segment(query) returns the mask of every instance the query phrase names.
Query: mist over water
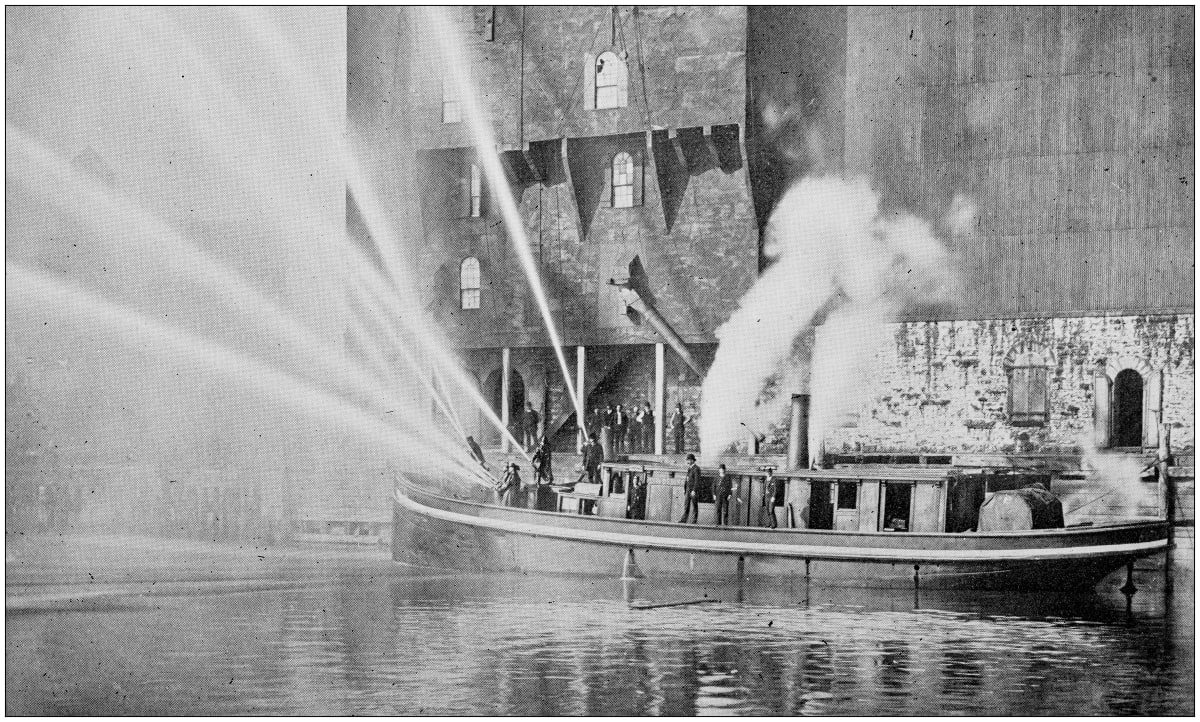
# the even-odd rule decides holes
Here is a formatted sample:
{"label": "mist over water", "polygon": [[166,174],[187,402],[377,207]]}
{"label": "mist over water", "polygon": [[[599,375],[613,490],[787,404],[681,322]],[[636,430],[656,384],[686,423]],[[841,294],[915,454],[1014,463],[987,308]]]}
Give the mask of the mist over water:
{"label": "mist over water", "polygon": [[[146,530],[169,484],[221,487],[232,495],[254,495],[263,516],[387,519],[393,474],[415,466],[473,483],[490,483],[463,446],[462,401],[497,427],[497,420],[427,315],[407,259],[421,239],[418,229],[400,226],[377,198],[375,180],[383,171],[354,150],[365,140],[346,133],[344,9],[297,10],[20,8],[8,13],[6,382],[9,518],[32,487],[71,482],[85,505],[73,524],[128,522],[127,532]],[[351,198],[369,230],[367,244],[346,234],[346,198]]]}
{"label": "mist over water", "polygon": [[[763,253],[770,264],[740,302],[737,310],[717,332],[720,345],[703,387],[699,440],[706,455],[718,455],[746,436],[742,424],[760,436],[785,417],[791,393],[811,393],[809,454],[816,454],[823,429],[832,427],[861,405],[874,351],[887,339],[882,324],[910,306],[944,303],[949,277],[948,254],[929,223],[908,214],[880,208],[880,198],[866,179],[828,175],[801,179],[781,197],[767,225]],[[967,201],[955,205],[960,216]]]}

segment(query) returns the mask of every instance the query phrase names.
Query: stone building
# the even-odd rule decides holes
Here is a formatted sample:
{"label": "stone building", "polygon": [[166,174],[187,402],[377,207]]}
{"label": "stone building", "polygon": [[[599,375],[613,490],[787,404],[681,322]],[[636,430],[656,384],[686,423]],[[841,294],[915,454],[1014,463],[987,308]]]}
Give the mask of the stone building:
{"label": "stone building", "polygon": [[[447,11],[475,64],[477,99],[489,118],[511,193],[585,408],[651,402],[659,425],[654,451],[664,451],[662,425],[677,402],[693,413],[722,325],[763,269],[762,232],[778,199],[794,180],[818,173],[866,176],[884,206],[932,219],[966,215],[940,231],[951,258],[950,303],[907,310],[888,320],[862,408],[814,440],[832,454],[1076,453],[1085,445],[1136,450],[1157,445],[1159,422],[1170,424],[1176,450],[1194,445],[1194,15],[1187,7],[1042,8],[522,7],[481,6]],[[349,120],[352,128],[372,127],[385,155],[412,146],[421,184],[396,181],[385,190],[422,238],[407,254],[426,284],[422,292],[487,399],[507,421],[531,402],[561,447],[573,446],[577,421],[545,327],[475,150],[461,99],[425,43],[430,33],[410,10],[350,9],[348,14]],[[760,451],[783,453],[789,420],[781,417]]]}

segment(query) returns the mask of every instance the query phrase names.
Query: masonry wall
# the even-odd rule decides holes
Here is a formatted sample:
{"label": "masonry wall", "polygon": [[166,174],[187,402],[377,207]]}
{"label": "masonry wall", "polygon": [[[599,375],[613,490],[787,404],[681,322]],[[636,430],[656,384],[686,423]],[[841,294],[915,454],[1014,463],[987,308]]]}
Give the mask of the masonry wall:
{"label": "masonry wall", "polygon": [[[671,128],[738,123],[744,120],[746,13],[745,7],[625,7],[617,10],[615,26],[611,6],[443,7],[444,16],[461,29],[466,52],[479,61],[472,66],[481,106],[490,116],[498,145],[519,148],[522,142],[567,137],[588,137],[647,131],[653,126]],[[467,125],[441,123],[441,81],[443,69],[418,12],[401,11],[401,31],[418,58],[406,83],[406,103],[412,107],[415,143],[422,148],[466,147],[472,144]],[[586,110],[584,102],[585,57],[610,51],[627,53],[629,105],[622,109]],[[494,16],[492,40],[486,40],[486,24]]]}
{"label": "masonry wall", "polygon": [[[1172,448],[1180,452],[1195,448],[1194,315],[1171,315],[900,323],[889,326],[892,334],[877,350],[867,400],[845,427],[827,430],[824,435],[827,451],[854,453],[900,452],[907,453],[1078,453],[1092,441],[1095,404],[1095,374],[1098,365],[1124,358],[1142,360],[1152,371],[1162,371],[1164,421],[1173,425]],[[1049,371],[1051,419],[1045,427],[1020,427],[1009,424],[1006,409],[1008,378],[1002,363],[1012,346],[1030,341],[1042,344],[1052,352],[1057,364]],[[786,439],[786,420],[781,420],[775,440]]]}

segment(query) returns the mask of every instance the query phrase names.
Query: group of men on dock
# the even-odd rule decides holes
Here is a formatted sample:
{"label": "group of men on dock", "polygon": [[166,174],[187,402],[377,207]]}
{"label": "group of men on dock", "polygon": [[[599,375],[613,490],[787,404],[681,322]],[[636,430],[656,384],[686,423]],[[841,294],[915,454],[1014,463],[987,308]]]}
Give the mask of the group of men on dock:
{"label": "group of men on dock", "polygon": [[[614,454],[638,453],[645,454],[654,453],[655,414],[649,401],[639,405],[631,405],[632,411],[628,411],[623,404],[608,404],[604,410],[594,407],[585,425],[589,436],[605,437]],[[687,424],[692,422],[694,415],[686,414],[680,402],[673,411],[669,422],[674,439],[674,454],[684,453]]]}

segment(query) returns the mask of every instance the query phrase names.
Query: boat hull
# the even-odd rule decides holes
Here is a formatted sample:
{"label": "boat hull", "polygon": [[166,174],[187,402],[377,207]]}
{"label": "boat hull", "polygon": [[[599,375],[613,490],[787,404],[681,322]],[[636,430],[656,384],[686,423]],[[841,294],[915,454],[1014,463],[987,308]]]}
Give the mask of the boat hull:
{"label": "boat hull", "polygon": [[1102,527],[999,534],[912,534],[763,529],[619,520],[502,507],[454,498],[404,485],[396,490],[393,544],[393,560],[413,566],[478,572],[499,571],[704,580],[739,579],[887,588],[1063,590],[1090,588],[1109,573],[1136,559],[1163,551],[1167,546],[1165,522],[1140,522]]}

